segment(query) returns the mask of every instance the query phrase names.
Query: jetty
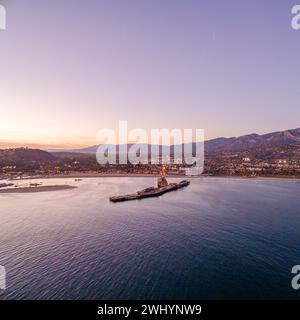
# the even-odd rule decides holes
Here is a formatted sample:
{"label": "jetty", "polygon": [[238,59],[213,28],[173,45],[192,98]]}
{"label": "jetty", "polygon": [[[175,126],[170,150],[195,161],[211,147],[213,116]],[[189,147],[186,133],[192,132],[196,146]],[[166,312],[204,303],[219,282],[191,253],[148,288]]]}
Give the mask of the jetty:
{"label": "jetty", "polygon": [[111,202],[121,202],[135,200],[152,197],[157,197],[169,192],[177,190],[187,186],[191,183],[190,182],[186,180],[184,180],[178,183],[168,183],[167,179],[166,178],[166,166],[162,166],[158,180],[157,187],[150,187],[136,192],[131,194],[119,195],[112,196],[109,198]]}

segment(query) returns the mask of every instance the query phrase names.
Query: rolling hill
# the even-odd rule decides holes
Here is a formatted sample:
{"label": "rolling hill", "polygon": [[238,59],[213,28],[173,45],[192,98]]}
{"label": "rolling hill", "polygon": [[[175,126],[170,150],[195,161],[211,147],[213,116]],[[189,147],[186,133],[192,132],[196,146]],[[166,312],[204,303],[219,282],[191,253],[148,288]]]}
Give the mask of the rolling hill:
{"label": "rolling hill", "polygon": [[26,163],[37,162],[50,162],[56,158],[51,154],[45,151],[37,149],[21,148],[17,148],[15,149],[8,149],[0,150],[0,165],[18,165]]}

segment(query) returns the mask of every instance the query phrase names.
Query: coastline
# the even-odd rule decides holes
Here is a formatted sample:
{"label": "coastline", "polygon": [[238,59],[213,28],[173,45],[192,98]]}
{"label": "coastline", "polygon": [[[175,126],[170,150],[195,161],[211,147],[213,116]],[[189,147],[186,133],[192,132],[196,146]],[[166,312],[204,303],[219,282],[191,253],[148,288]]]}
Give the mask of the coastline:
{"label": "coastline", "polygon": [[42,192],[57,191],[68,190],[77,188],[76,186],[64,185],[54,185],[50,186],[28,187],[13,188],[7,189],[0,189],[0,194],[4,194],[21,193],[35,193]]}
{"label": "coastline", "polygon": [[[41,179],[73,179],[94,178],[145,178],[150,177],[148,178],[153,178],[157,177],[157,174],[124,174],[116,173],[118,174],[109,173],[111,174],[95,173],[72,173],[67,175],[61,174],[54,175],[36,176],[32,176],[25,177],[18,179],[9,179],[12,181],[36,180]],[[252,180],[277,180],[300,181],[300,176],[222,176],[206,175],[204,174],[199,176],[175,175],[168,175],[168,178],[172,179],[173,178],[177,178],[200,179],[207,178],[228,179],[238,179],[245,180],[243,179]]]}

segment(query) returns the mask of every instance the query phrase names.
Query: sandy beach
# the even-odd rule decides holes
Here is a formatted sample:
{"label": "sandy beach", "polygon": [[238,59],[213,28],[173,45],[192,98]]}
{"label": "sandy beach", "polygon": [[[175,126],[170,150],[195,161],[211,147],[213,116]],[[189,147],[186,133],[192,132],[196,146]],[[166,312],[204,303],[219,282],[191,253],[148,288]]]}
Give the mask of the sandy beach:
{"label": "sandy beach", "polygon": [[20,193],[32,193],[43,192],[56,191],[67,190],[77,188],[76,186],[64,185],[54,185],[50,186],[46,186],[30,187],[24,187],[16,188],[4,189],[0,190],[0,194]]}
{"label": "sandy beach", "polygon": [[[68,179],[68,178],[72,179],[95,178],[138,178],[153,177],[157,177],[157,174],[123,174],[117,173],[115,174],[111,173],[107,174],[94,172],[82,173],[75,172],[67,175],[62,174],[39,176],[24,177],[20,179],[10,179],[13,181],[33,180],[42,179]],[[198,179],[204,178],[235,179],[248,179],[252,180],[256,179],[261,180],[300,180],[300,176],[219,176],[209,175],[203,174],[199,176],[188,176],[183,174],[181,175],[175,175],[169,174],[168,177],[169,179],[175,178]]]}

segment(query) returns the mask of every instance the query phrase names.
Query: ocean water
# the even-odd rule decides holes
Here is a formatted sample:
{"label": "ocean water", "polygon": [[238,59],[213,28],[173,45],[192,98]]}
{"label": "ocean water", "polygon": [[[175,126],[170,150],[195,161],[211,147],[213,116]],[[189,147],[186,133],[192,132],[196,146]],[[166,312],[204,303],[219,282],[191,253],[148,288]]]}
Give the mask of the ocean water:
{"label": "ocean water", "polygon": [[78,183],[72,179],[40,180],[47,184],[76,184],[79,188],[71,190],[30,194],[0,194],[0,265],[5,266],[7,275],[7,289],[0,291],[0,299],[295,299],[300,299],[300,291],[293,290],[291,286],[292,275],[291,270],[294,265],[300,264],[300,181],[206,178],[192,179],[190,187],[155,198],[123,203],[109,203],[109,195],[130,192],[150,186],[156,181],[151,178],[88,178]]}

